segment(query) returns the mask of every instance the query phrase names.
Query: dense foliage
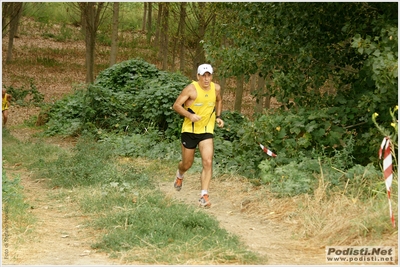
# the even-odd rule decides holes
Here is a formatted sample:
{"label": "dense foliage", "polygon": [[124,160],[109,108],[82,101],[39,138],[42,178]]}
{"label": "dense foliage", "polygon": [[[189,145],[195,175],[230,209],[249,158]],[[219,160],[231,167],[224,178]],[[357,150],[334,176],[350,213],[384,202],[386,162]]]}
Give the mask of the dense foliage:
{"label": "dense foliage", "polygon": [[[302,109],[297,112],[291,112],[279,110],[262,115],[252,121],[234,112],[223,112],[224,118],[228,118],[225,129],[216,129],[217,135],[215,149],[215,156],[217,164],[226,172],[236,172],[269,186],[271,191],[279,196],[291,196],[299,194],[312,192],[319,184],[318,176],[323,176],[328,188],[333,191],[346,189],[349,195],[363,197],[374,195],[379,189],[381,171],[377,167],[377,157],[370,163],[365,166],[356,163],[354,155],[355,139],[351,131],[347,131],[338,125],[336,117],[332,115],[333,110],[323,110],[319,112]],[[275,159],[262,152],[259,146],[260,143],[269,148],[278,155]],[[388,131],[392,133],[395,141],[397,136],[392,126]],[[344,140],[342,145],[339,140]]]}
{"label": "dense foliage", "polygon": [[[249,76],[257,73],[267,79],[269,94],[276,97],[282,105],[292,108],[292,102],[297,107],[305,108],[316,114],[320,113],[336,117],[332,133],[336,134],[337,145],[341,146],[347,141],[342,138],[344,129],[351,129],[356,137],[354,150],[356,162],[366,165],[374,154],[380,138],[371,120],[371,116],[375,111],[381,115],[379,119],[381,124],[388,126],[391,122],[388,110],[397,104],[398,94],[398,3],[313,3],[309,2],[293,3],[261,3],[215,3],[215,7],[220,15],[214,30],[204,42],[211,62],[218,65],[219,72],[226,77],[242,75]],[[319,124],[318,131],[325,126]],[[289,113],[298,112],[292,109]]]}
{"label": "dense foliage", "polygon": [[168,136],[175,136],[179,131],[180,118],[171,108],[178,94],[191,81],[183,75],[159,71],[155,66],[140,59],[133,59],[116,64],[100,73],[93,84],[84,90],[78,90],[73,94],[57,102],[50,112],[50,120],[48,124],[47,134],[79,134],[85,131],[99,133],[103,130],[116,133],[122,132],[127,133],[144,133],[150,126],[163,132]]}

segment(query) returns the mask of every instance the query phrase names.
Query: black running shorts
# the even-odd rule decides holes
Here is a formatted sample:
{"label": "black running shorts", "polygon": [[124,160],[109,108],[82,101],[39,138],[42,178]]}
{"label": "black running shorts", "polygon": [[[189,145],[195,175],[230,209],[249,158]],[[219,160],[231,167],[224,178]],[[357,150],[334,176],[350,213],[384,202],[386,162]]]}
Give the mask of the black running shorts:
{"label": "black running shorts", "polygon": [[183,146],[188,149],[195,149],[199,143],[200,142],[207,139],[213,138],[213,134],[209,133],[198,134],[185,132],[181,134],[181,141]]}

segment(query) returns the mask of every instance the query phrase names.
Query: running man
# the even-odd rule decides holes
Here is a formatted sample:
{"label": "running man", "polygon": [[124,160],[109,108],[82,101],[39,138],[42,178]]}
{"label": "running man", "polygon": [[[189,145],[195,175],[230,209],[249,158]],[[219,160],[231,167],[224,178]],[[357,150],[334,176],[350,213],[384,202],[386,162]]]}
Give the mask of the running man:
{"label": "running man", "polygon": [[208,193],[209,188],[212,175],[212,171],[214,148],[213,138],[215,121],[219,127],[223,127],[224,123],[221,117],[222,107],[221,86],[212,82],[213,74],[213,67],[209,64],[203,64],[198,67],[197,76],[198,82],[194,81],[184,88],[174,103],[173,108],[176,112],[184,117],[181,133],[181,139],[182,159],[179,163],[174,186],[176,190],[180,191],[182,187],[182,181],[187,170],[189,170],[193,163],[196,149],[198,146],[202,160],[201,185],[201,192],[199,201],[199,205],[207,208],[211,206]]}

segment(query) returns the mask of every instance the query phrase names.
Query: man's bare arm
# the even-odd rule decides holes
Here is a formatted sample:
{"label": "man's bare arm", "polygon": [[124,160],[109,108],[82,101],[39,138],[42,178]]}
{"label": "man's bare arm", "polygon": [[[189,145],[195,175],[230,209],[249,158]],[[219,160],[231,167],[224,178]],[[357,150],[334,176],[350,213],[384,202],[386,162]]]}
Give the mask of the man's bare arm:
{"label": "man's bare arm", "polygon": [[188,100],[196,98],[195,97],[194,92],[196,92],[194,86],[191,84],[186,87],[185,87],[181,93],[178,97],[173,105],[173,109],[179,114],[189,119],[193,122],[199,121],[202,118],[196,114],[191,113],[184,108],[183,106]]}
{"label": "man's bare arm", "polygon": [[[221,88],[219,84],[215,84],[216,94],[216,116],[221,116],[222,110],[222,101],[221,92]],[[224,123],[222,119],[221,118],[217,118],[216,120],[219,127],[223,127],[224,125]]]}

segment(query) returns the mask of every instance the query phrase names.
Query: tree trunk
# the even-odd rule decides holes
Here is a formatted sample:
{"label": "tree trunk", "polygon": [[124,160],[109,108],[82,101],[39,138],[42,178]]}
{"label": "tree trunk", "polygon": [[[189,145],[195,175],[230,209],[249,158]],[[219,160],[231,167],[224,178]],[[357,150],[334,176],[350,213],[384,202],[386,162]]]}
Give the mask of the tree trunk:
{"label": "tree trunk", "polygon": [[226,78],[221,78],[220,85],[221,89],[220,94],[222,98],[225,90],[226,82]]}
{"label": "tree trunk", "polygon": [[93,83],[94,79],[94,71],[95,43],[97,32],[98,27],[100,23],[100,15],[104,7],[104,3],[86,2],[80,2],[79,5],[83,14],[82,18],[83,18],[85,25],[85,35],[86,57],[86,83]]}
{"label": "tree trunk", "polygon": [[258,83],[256,91],[256,98],[255,113],[261,113],[263,109],[263,104],[265,85],[265,79],[259,75],[257,75],[258,77]]}
{"label": "tree trunk", "polygon": [[204,39],[205,34],[207,25],[205,17],[205,3],[201,2],[199,2],[198,4],[197,2],[198,8],[197,12],[198,26],[198,31],[197,29],[198,38],[195,44],[195,54],[193,64],[193,77],[197,77],[197,67],[201,64],[205,63],[205,53],[202,44],[199,42]]}
{"label": "tree trunk", "polygon": [[86,83],[93,83],[94,79],[94,61],[95,41],[95,37],[96,35],[92,27],[94,26],[95,14],[94,10],[95,8],[95,3],[91,2],[88,2],[87,7],[87,11],[85,19],[86,19],[86,31],[85,29],[86,34],[85,38],[86,48]]}
{"label": "tree trunk", "polygon": [[243,96],[244,86],[244,79],[242,74],[241,76],[237,77],[237,84],[234,108],[234,110],[240,113],[241,111],[242,100]]}
{"label": "tree trunk", "polygon": [[[221,96],[223,96],[224,90],[225,92],[226,82],[226,77],[222,77],[220,82],[221,90]],[[228,46],[228,44],[226,36],[223,36],[222,39],[222,45],[226,47]],[[217,60],[217,64],[221,64],[220,60]]]}
{"label": "tree trunk", "polygon": [[116,62],[118,46],[118,38],[119,10],[119,2],[114,2],[113,5],[113,11],[112,30],[111,42],[110,61],[110,66],[114,65]]}
{"label": "tree trunk", "polygon": [[[270,109],[270,106],[271,98],[269,86],[266,86],[265,88],[264,99],[265,97],[264,104],[263,108],[266,109]],[[268,81],[272,80],[271,79],[270,75],[267,76]]]}
{"label": "tree trunk", "polygon": [[[176,34],[174,34],[172,38],[173,38],[172,43],[172,58],[171,71],[174,72],[175,72],[175,63],[177,55],[177,51],[178,47],[180,32],[180,25],[179,23],[177,29]],[[172,15],[175,16],[175,14]]]}
{"label": "tree trunk", "polygon": [[19,3],[11,3],[13,4],[11,9],[12,13],[10,17],[10,24],[9,37],[8,48],[7,52],[6,63],[10,63],[12,60],[12,51],[14,38],[18,30],[19,21],[22,14],[23,7],[23,3],[21,2],[17,2]]}
{"label": "tree trunk", "polygon": [[142,24],[142,31],[144,32],[146,28],[146,24],[147,8],[148,4],[146,2],[142,3],[144,4],[143,19]]}
{"label": "tree trunk", "polygon": [[4,38],[8,32],[8,31],[10,20],[12,16],[12,9],[13,3],[5,2],[3,2],[2,5],[2,38]]}
{"label": "tree trunk", "polygon": [[169,4],[168,2],[164,3],[163,14],[162,22],[163,20],[162,27],[163,29],[162,34],[163,38],[162,43],[162,47],[160,51],[162,51],[162,63],[163,61],[162,68],[163,70],[167,70],[168,66],[168,33],[169,27],[168,23],[169,15]]}
{"label": "tree trunk", "polygon": [[250,77],[250,93],[253,94],[256,92],[257,76],[259,75],[255,74],[252,74]]}
{"label": "tree trunk", "polygon": [[179,39],[179,46],[180,54],[179,52],[180,62],[180,71],[183,73],[185,69],[185,27],[186,11],[186,7],[187,3],[183,2],[180,6],[180,17],[179,26],[180,30]]}
{"label": "tree trunk", "polygon": [[86,31],[87,25],[86,27],[87,22],[86,24],[86,19],[84,9],[83,11],[84,6],[83,4],[79,4],[81,5],[79,6],[81,10],[80,18],[81,20],[81,34],[84,36],[86,36]]}
{"label": "tree trunk", "polygon": [[146,28],[147,30],[147,41],[149,45],[151,41],[152,29],[152,3],[150,2],[148,3],[148,7],[147,24]]}
{"label": "tree trunk", "polygon": [[158,5],[158,12],[156,26],[155,40],[154,41],[155,46],[156,48],[159,44],[160,38],[161,27],[161,23],[162,13],[163,5],[164,4],[160,3]]}

